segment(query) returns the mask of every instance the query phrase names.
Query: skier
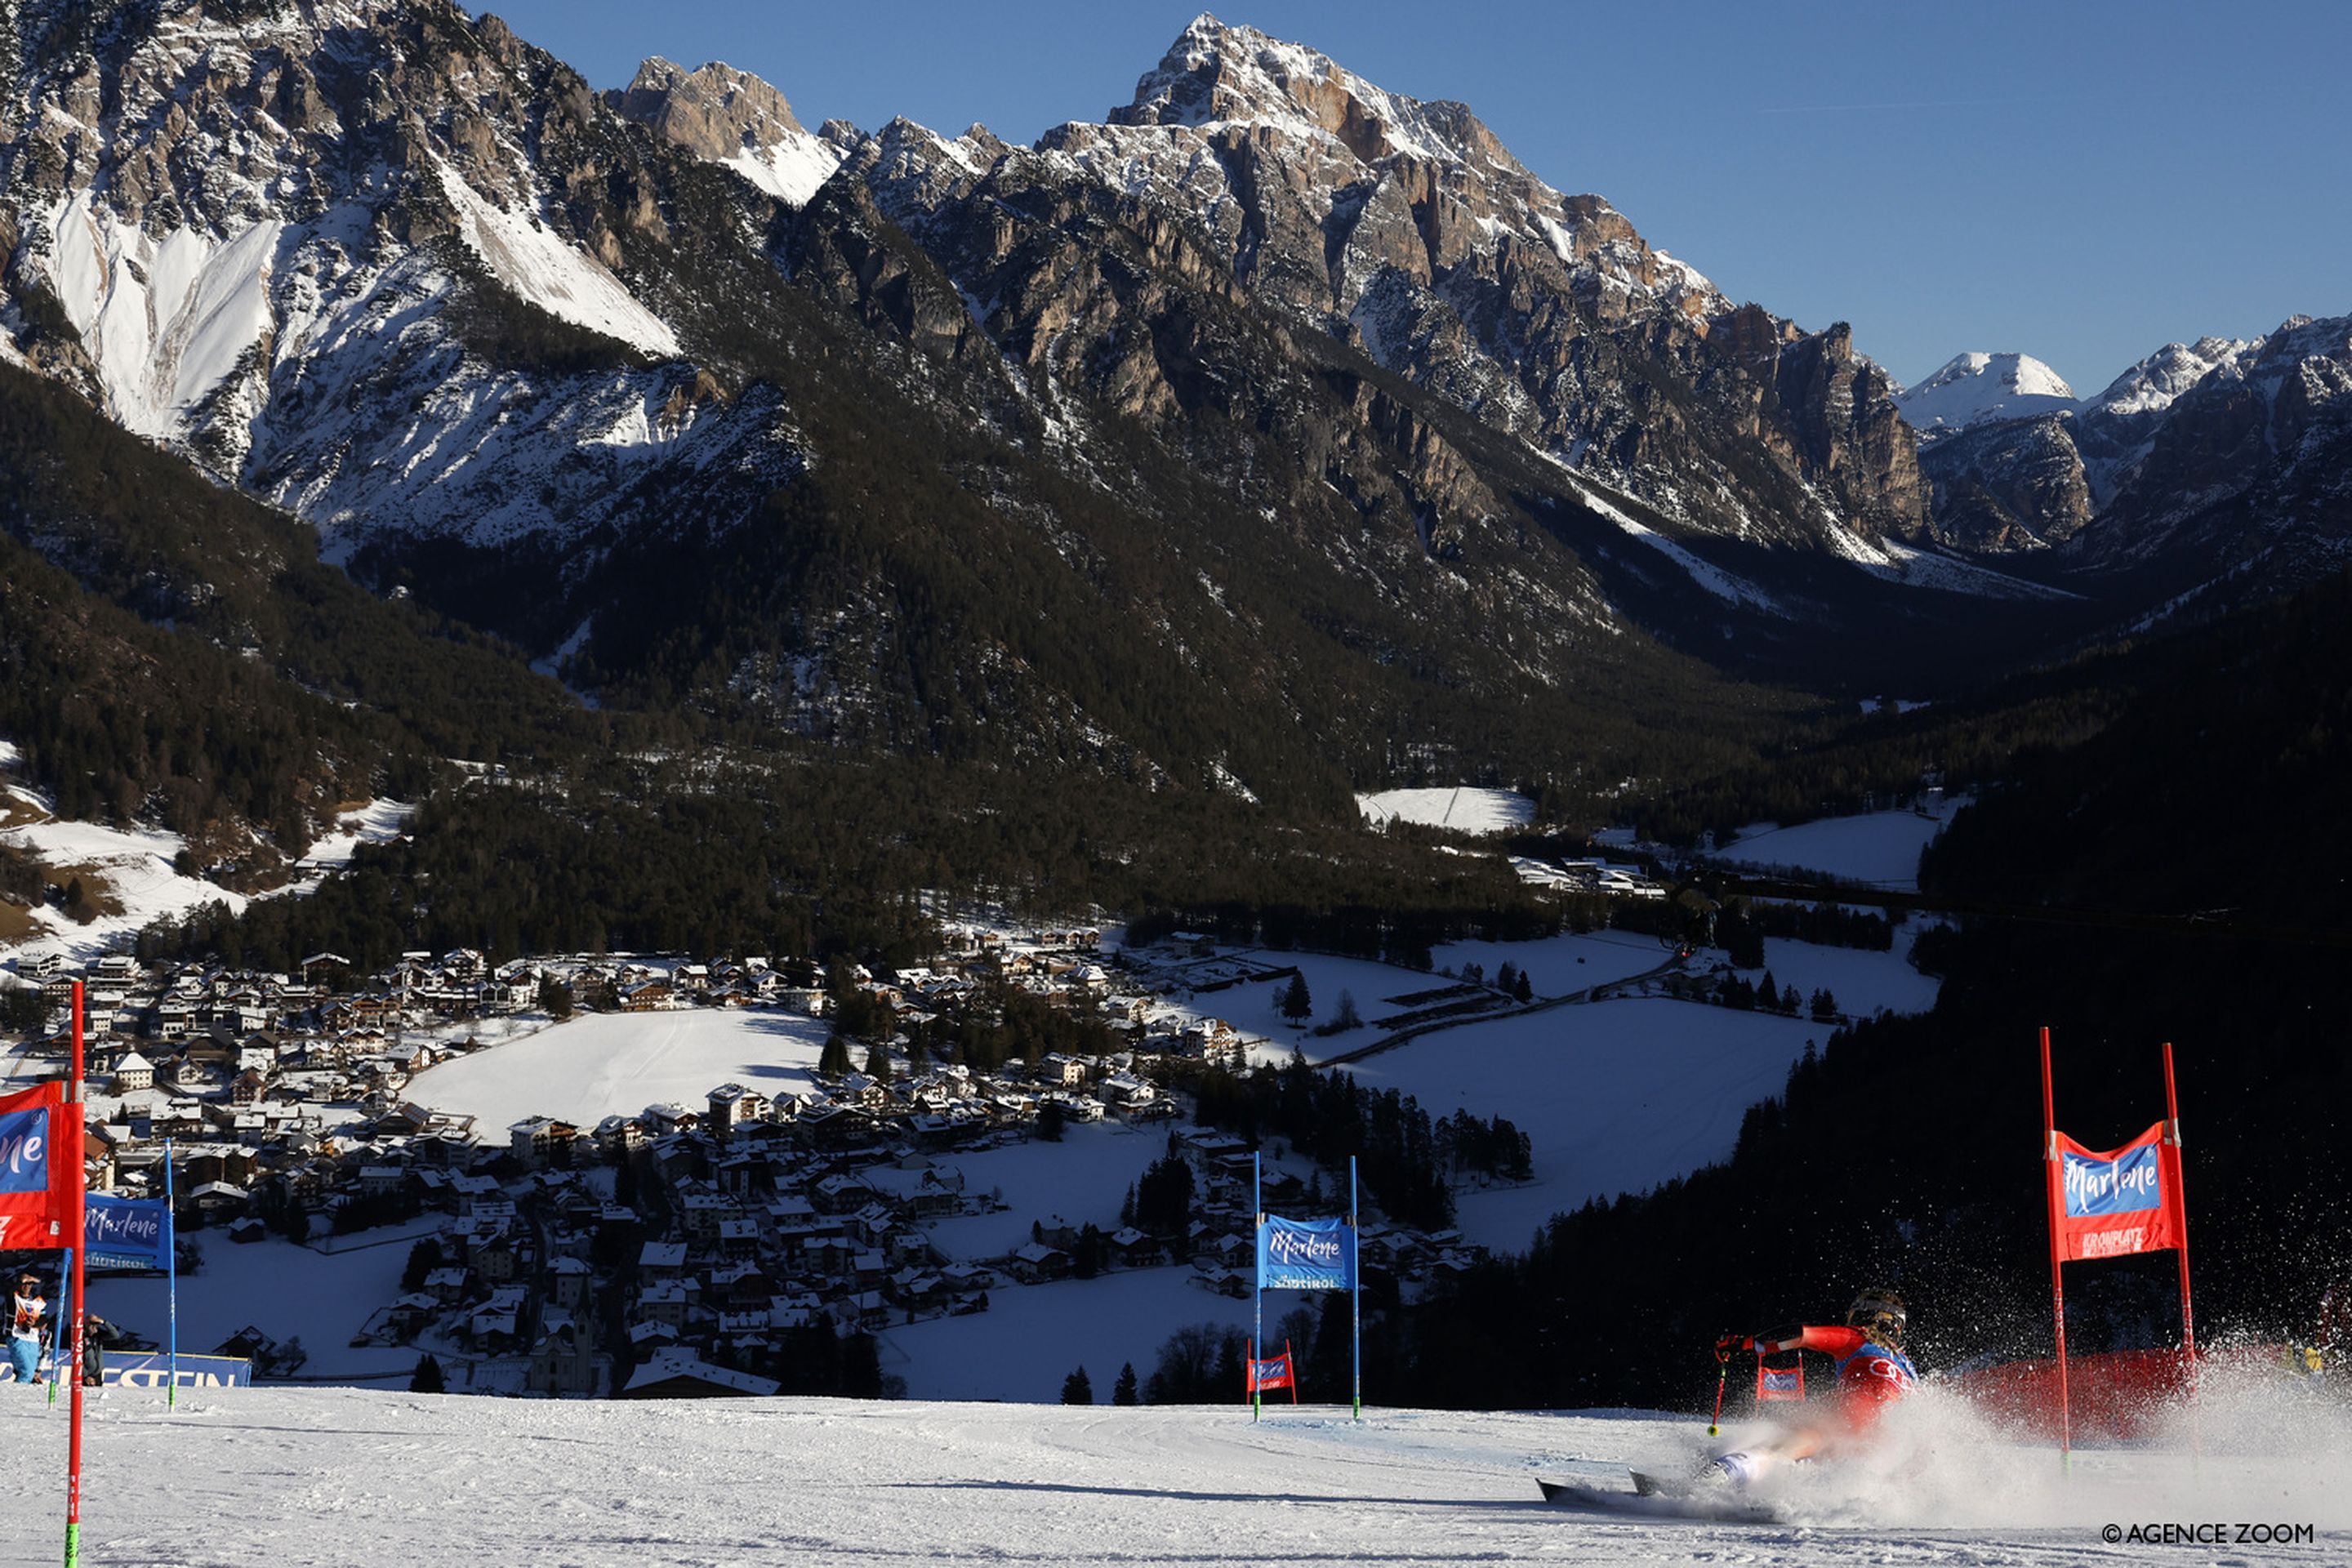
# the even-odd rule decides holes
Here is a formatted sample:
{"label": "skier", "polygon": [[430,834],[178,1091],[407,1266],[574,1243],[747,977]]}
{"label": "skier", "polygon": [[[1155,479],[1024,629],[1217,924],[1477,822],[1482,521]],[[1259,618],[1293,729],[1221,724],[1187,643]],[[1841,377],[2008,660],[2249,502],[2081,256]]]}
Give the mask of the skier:
{"label": "skier", "polygon": [[39,1374],[42,1329],[47,1305],[41,1294],[37,1277],[28,1271],[18,1277],[10,1306],[9,1339],[10,1370],[20,1384],[39,1384],[45,1381]]}
{"label": "skier", "polygon": [[1873,1426],[1888,1404],[1910,1392],[1918,1381],[1916,1370],[1901,1347],[1908,1318],[1901,1297],[1892,1289],[1872,1289],[1859,1294],[1846,1311],[1844,1327],[1795,1326],[1759,1335],[1725,1338],[1717,1349],[1772,1352],[1811,1349],[1837,1358],[1835,1404],[1810,1413],[1761,1442],[1713,1458],[1700,1471],[1702,1480],[1738,1487],[1748,1486],[1773,1466],[1807,1459],[1825,1451],[1850,1447]]}

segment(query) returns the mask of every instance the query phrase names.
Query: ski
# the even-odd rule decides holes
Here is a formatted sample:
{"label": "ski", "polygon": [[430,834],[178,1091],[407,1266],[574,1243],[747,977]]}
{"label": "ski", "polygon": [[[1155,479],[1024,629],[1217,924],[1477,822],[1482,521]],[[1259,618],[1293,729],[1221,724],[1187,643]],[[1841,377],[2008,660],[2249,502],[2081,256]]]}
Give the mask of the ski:
{"label": "ski", "polygon": [[[1555,1505],[1627,1517],[1656,1520],[1769,1524],[1780,1521],[1772,1510],[1753,1499],[1738,1493],[1699,1492],[1685,1488],[1678,1491],[1626,1491],[1538,1479],[1545,1500]],[[1657,1484],[1663,1479],[1636,1475],[1637,1487],[1644,1479]]]}

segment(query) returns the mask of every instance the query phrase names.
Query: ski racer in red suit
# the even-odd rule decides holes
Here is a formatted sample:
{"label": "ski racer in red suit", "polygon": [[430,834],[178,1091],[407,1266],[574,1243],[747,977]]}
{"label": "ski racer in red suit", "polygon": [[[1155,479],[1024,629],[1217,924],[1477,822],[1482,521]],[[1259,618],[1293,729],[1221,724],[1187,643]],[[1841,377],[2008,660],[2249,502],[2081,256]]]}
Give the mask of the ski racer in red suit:
{"label": "ski racer in red suit", "polygon": [[1808,1349],[1837,1358],[1835,1399],[1762,1441],[1711,1459],[1701,1477],[1746,1487],[1775,1465],[1808,1459],[1826,1450],[1850,1446],[1869,1430],[1890,1403],[1908,1394],[1917,1384],[1917,1373],[1901,1347],[1908,1319],[1901,1297],[1890,1289],[1867,1289],[1848,1309],[1844,1327],[1796,1326],[1763,1334],[1726,1340],[1719,1348],[1771,1352]]}

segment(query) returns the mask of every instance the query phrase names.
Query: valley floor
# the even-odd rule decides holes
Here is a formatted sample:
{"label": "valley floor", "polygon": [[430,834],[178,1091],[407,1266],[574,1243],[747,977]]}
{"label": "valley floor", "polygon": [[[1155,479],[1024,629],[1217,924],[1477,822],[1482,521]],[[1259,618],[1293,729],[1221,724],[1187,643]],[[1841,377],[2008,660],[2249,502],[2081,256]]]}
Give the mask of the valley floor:
{"label": "valley floor", "polygon": [[[1371,1410],[1359,1426],[1334,1410],[1280,1408],[1254,1426],[1239,1406],[1125,1408],[794,1400],[544,1403],[320,1388],[196,1391],[169,1415],[153,1396],[117,1390],[92,1405],[84,1498],[85,1560],[94,1564],[292,1568],[456,1562],[610,1568],[774,1563],[878,1565],[973,1563],[1226,1564],[1713,1562],[1800,1565],[2117,1563],[2161,1553],[2102,1544],[2109,1521],[2247,1519],[2315,1525],[2311,1542],[2223,1552],[2221,1560],[2267,1563],[2342,1562],[2352,1550],[2352,1513],[2322,1499],[2335,1461],[2287,1469],[2240,1452],[2147,1450],[2084,1454],[2067,1482],[2049,1449],[2012,1447],[1931,1411],[1903,1440],[1928,1460],[1911,1479],[1818,1474],[1781,1500],[1789,1522],[1762,1525],[1612,1520],[1538,1501],[1537,1475],[1622,1487],[1626,1465],[1686,1466],[1701,1439],[1696,1420],[1629,1412],[1563,1415]],[[62,1538],[67,1417],[33,1391],[0,1384],[0,1467],[12,1479],[0,1521],[0,1566],[56,1563]]]}

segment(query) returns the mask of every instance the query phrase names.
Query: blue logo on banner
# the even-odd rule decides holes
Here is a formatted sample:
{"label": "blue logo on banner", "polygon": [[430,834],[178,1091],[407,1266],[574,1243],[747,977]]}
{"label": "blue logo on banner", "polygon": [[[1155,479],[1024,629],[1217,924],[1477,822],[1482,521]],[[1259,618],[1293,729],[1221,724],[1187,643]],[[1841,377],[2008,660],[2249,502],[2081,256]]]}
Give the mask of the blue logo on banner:
{"label": "blue logo on banner", "polygon": [[93,1194],[88,1198],[85,1215],[85,1240],[89,1267],[132,1269],[167,1268],[165,1205],[157,1200],[132,1200]]}
{"label": "blue logo on banner", "polygon": [[0,1194],[46,1193],[50,1181],[47,1168],[48,1110],[43,1109],[0,1116]]}
{"label": "blue logo on banner", "polygon": [[2073,1218],[2092,1217],[2157,1209],[2161,1205],[2159,1148],[2151,1142],[2127,1151],[2112,1161],[2089,1160],[2069,1150],[2064,1152],[2064,1194],[2066,1215]]}
{"label": "blue logo on banner", "polygon": [[[178,1385],[182,1387],[243,1387],[251,1385],[251,1362],[246,1359],[183,1355],[178,1358]],[[103,1367],[103,1381],[107,1385],[162,1389],[172,1382],[170,1359],[163,1353],[142,1353],[126,1356],[108,1356]]]}
{"label": "blue logo on banner", "polygon": [[1349,1289],[1355,1285],[1357,1262],[1355,1232],[1341,1220],[1297,1221],[1268,1215],[1260,1223],[1257,1235],[1259,1289]]}

